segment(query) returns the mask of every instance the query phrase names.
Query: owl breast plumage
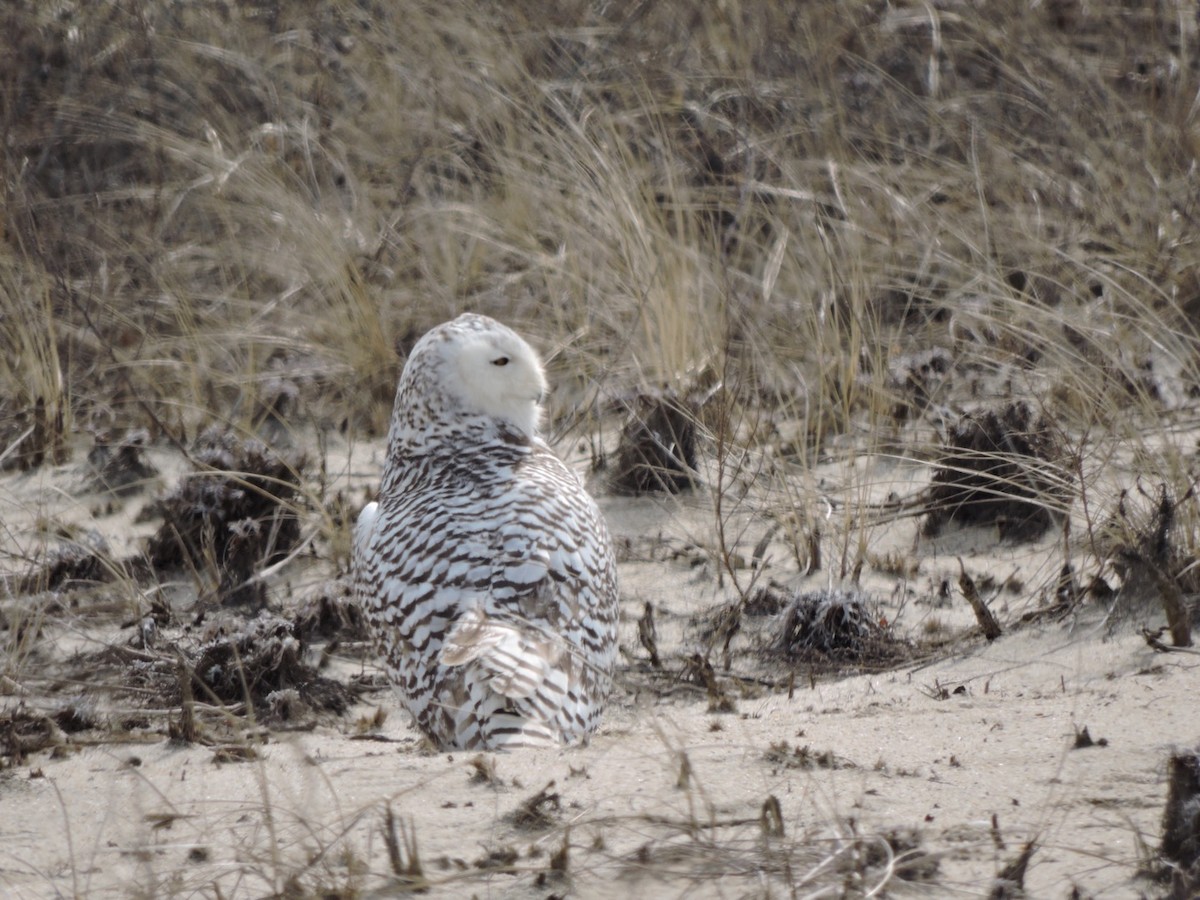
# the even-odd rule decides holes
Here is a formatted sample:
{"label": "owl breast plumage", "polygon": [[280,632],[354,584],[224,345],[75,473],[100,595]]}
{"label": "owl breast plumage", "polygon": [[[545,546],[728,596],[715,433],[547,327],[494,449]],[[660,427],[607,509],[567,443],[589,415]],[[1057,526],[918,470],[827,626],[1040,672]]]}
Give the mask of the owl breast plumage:
{"label": "owl breast plumage", "polygon": [[417,343],[405,366],[397,393],[379,499],[362,510],[354,534],[355,591],[382,650],[386,669],[419,728],[440,747],[472,749],[563,745],[584,738],[596,728],[608,695],[615,663],[618,602],[615,560],[603,516],[579,479],[538,436],[539,403],[547,385],[536,353],[513,331],[487,317],[467,314],[433,329]]}

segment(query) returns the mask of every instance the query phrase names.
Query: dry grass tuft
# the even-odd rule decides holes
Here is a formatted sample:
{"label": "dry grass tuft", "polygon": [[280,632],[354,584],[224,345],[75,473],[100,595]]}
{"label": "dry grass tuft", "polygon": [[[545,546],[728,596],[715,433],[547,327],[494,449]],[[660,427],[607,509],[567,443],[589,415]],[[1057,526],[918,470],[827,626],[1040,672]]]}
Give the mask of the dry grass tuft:
{"label": "dry grass tuft", "polygon": [[64,743],[63,733],[51,717],[18,706],[0,713],[0,771],[26,764],[31,756]]}
{"label": "dry grass tuft", "polygon": [[879,621],[876,605],[869,596],[857,591],[824,590],[797,593],[790,598],[780,618],[774,649],[794,664],[885,666],[908,657],[910,652],[905,642],[897,640]]}
{"label": "dry grass tuft", "polygon": [[55,549],[47,553],[46,559],[9,582],[9,588],[16,595],[36,594],[46,591],[65,591],[110,580],[119,570],[119,564],[113,564],[107,542],[98,532],[87,532],[74,537],[64,535],[65,540]]}
{"label": "dry grass tuft", "polygon": [[1163,816],[1161,854],[1170,864],[1169,874],[1172,884],[1172,896],[1185,896],[1200,886],[1200,755],[1194,751],[1182,751],[1171,755],[1168,767],[1168,793]]}
{"label": "dry grass tuft", "polygon": [[119,496],[127,496],[142,490],[160,472],[143,456],[150,441],[149,433],[145,428],[130,429],[118,439],[103,433],[94,435],[94,445],[87,457],[87,464],[90,474],[88,489],[95,491],[107,491]]}
{"label": "dry grass tuft", "polygon": [[1098,549],[1122,581],[1115,600],[1117,612],[1125,616],[1141,612],[1157,600],[1163,606],[1175,646],[1186,647],[1191,645],[1191,613],[1185,595],[1194,595],[1200,588],[1200,564],[1197,557],[1197,521],[1194,490],[1191,486],[1182,497],[1175,498],[1166,483],[1160,483],[1156,495],[1139,484],[1136,491],[1122,493],[1110,518],[1101,528]]}
{"label": "dry grass tuft", "polygon": [[697,452],[697,406],[674,395],[653,396],[643,395],[635,399],[634,406],[622,430],[614,466],[609,478],[610,488],[618,493],[637,495],[659,491],[676,493],[694,486],[696,482]]}
{"label": "dry grass tuft", "polygon": [[959,419],[938,459],[932,482],[923,529],[927,535],[937,535],[948,523],[996,525],[1001,538],[1022,541],[1036,540],[1060,520],[1071,500],[1070,481],[1060,465],[1066,455],[1054,430],[1044,416],[1036,416],[1028,404],[1015,401],[998,410],[988,410]]}
{"label": "dry grass tuft", "polygon": [[185,568],[203,577],[215,574],[215,583],[210,587],[215,603],[262,607],[266,600],[266,587],[258,576],[261,569],[286,557],[299,540],[300,526],[296,507],[303,460],[281,458],[257,441],[242,441],[228,432],[210,429],[202,435],[192,456],[200,471],[185,478],[160,501],[163,524],[148,544],[149,563],[157,570]]}

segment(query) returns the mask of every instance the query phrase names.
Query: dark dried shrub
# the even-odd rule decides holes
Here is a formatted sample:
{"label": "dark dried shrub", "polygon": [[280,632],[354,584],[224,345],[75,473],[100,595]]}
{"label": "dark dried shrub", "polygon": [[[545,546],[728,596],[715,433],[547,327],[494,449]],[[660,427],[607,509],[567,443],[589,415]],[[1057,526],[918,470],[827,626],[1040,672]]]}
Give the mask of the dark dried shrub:
{"label": "dark dried shrub", "polygon": [[558,824],[562,811],[560,794],[551,790],[554,786],[553,780],[542,789],[524,800],[511,812],[505,816],[505,820],[520,830],[529,831],[544,831]]}
{"label": "dark dried shrub", "polygon": [[218,629],[215,634],[201,645],[190,663],[195,681],[200,688],[199,698],[208,693],[225,702],[236,702],[246,698],[247,693],[253,698],[264,698],[271,692],[294,687],[308,680],[309,670],[303,663],[301,642],[293,636],[293,625],[289,620],[263,611],[257,618],[245,622],[235,620]]}
{"label": "dark dried shrub", "polygon": [[940,868],[940,861],[937,853],[928,851],[923,847],[923,837],[919,829],[900,826],[881,833],[876,840],[866,843],[864,847],[865,862],[869,865],[893,868],[899,878],[905,881],[929,881],[936,876]]}
{"label": "dark dried shrub", "polygon": [[99,721],[96,710],[91,702],[81,697],[76,697],[65,703],[52,715],[53,720],[64,732],[69,734],[81,732],[98,727]]}
{"label": "dark dried shrub", "polygon": [[56,745],[60,740],[60,735],[52,719],[43,714],[31,710],[19,703],[15,708],[0,710],[0,771],[23,764],[29,755]]}
{"label": "dark dried shrub", "polygon": [[129,430],[120,440],[113,440],[111,435],[104,433],[94,434],[94,445],[86,458],[90,474],[89,489],[108,491],[120,496],[132,494],[144,488],[148,480],[158,475],[158,470],[143,458],[143,454],[149,442],[149,433],[143,428]]}
{"label": "dark dried shrub", "polygon": [[788,657],[806,659],[818,658],[822,659],[859,660],[868,652],[873,641],[884,633],[875,621],[868,607],[868,598],[859,592],[832,589],[794,594],[782,615],[776,639],[777,648]]}
{"label": "dark dried shrub", "polygon": [[912,647],[896,637],[874,612],[874,604],[869,596],[856,590],[823,589],[791,594],[772,626],[765,649],[768,656],[792,665],[803,664],[821,669],[835,670],[847,665],[862,669],[881,669],[893,666],[912,655]]}
{"label": "dark dried shrub", "polygon": [[776,615],[786,607],[790,598],[781,590],[768,586],[757,586],[749,594],[744,605],[744,613],[749,616],[771,616]]}
{"label": "dark dried shrub", "polygon": [[0,398],[0,470],[16,469],[26,471],[39,468],[45,463],[57,464],[67,460],[69,453],[63,403],[52,401],[48,403],[45,397],[40,396],[24,406],[18,402]]}
{"label": "dark dried shrub", "polygon": [[340,579],[328,583],[300,604],[295,615],[295,628],[297,636],[303,639],[366,641],[371,637],[360,605],[354,595],[348,580]]}
{"label": "dark dried shrub", "polygon": [[256,440],[242,441],[226,431],[211,429],[200,437],[194,459],[203,469],[182,479],[160,504],[164,523],[149,542],[148,553],[153,567],[170,569],[185,566],[203,570],[209,560],[215,562],[220,575],[217,597],[219,602],[262,605],[265,601],[265,586],[252,578],[259,569],[285,557],[299,539],[299,522],[296,511],[302,462],[283,459]]}
{"label": "dark dried shrub", "polygon": [[1121,597],[1136,607],[1144,599],[1157,598],[1156,579],[1147,572],[1152,566],[1177,582],[1186,594],[1200,594],[1200,572],[1195,555],[1188,550],[1180,533],[1179,510],[1182,504],[1195,501],[1190,489],[1182,498],[1176,497],[1165,484],[1160,484],[1154,494],[1139,486],[1136,492],[1122,491],[1115,510],[1100,531],[1100,549],[1112,559],[1112,565],[1122,580]]}
{"label": "dark dried shrub", "polygon": [[298,699],[315,708],[341,713],[350,705],[351,697],[348,689],[319,675],[314,667],[305,661],[305,644],[296,634],[296,622],[264,611],[249,621],[235,619],[223,624],[187,658],[194,685],[193,694],[199,701],[214,697],[220,701],[234,703],[248,699],[260,711],[269,710],[275,701],[270,696],[278,692],[295,690]]}
{"label": "dark dried shrub", "polygon": [[73,541],[64,543],[47,555],[45,562],[18,576],[11,583],[13,592],[17,594],[31,594],[46,591],[58,591],[84,584],[93,584],[110,580],[115,566],[110,560],[110,548],[104,537],[94,530],[85,533]]}
{"label": "dark dried shrub", "polygon": [[961,418],[941,452],[931,486],[922,532],[933,537],[949,522],[965,525],[996,525],[1001,537],[1022,541],[1035,540],[1061,519],[1061,512],[1073,495],[1073,481],[1059,464],[1065,455],[1056,434],[1045,417],[1035,416],[1027,403],[1013,402],[999,410],[988,410]]}
{"label": "dark dried shrub", "polygon": [[1162,856],[1174,864],[1173,879],[1185,890],[1174,892],[1173,896],[1196,896],[1191,892],[1200,888],[1200,752],[1186,751],[1171,755],[1168,770],[1168,793],[1163,819]]}
{"label": "dark dried shrub", "polygon": [[1125,613],[1143,610],[1156,601],[1163,604],[1176,646],[1186,646],[1190,643],[1191,613],[1186,599],[1200,593],[1200,567],[1196,566],[1195,534],[1188,535],[1188,522],[1195,523],[1194,510],[1184,509],[1183,524],[1180,523],[1180,510],[1186,504],[1195,504],[1194,488],[1189,488],[1182,497],[1176,497],[1164,482],[1153,494],[1139,485],[1136,492],[1123,491],[1113,514],[1100,531],[1099,547],[1122,580],[1117,599],[1118,610]]}
{"label": "dark dried shrub", "polygon": [[889,369],[888,386],[896,398],[892,413],[893,418],[902,421],[912,416],[919,415],[927,409],[950,376],[954,364],[950,352],[938,346],[928,350],[904,355],[892,361]]}
{"label": "dark dried shrub", "polygon": [[696,466],[696,405],[671,392],[640,395],[635,401],[629,418],[622,430],[615,468],[610,481],[612,489],[619,493],[637,495],[652,492],[678,493],[693,486]]}

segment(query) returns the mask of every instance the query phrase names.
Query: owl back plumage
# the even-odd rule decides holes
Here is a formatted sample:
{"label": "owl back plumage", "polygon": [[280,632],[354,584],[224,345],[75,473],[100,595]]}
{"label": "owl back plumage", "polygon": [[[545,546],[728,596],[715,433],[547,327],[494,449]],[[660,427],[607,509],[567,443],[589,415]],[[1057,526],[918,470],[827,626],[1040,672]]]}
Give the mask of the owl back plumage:
{"label": "owl back plumage", "polygon": [[386,668],[420,729],[439,746],[469,749],[566,744],[588,736],[595,728],[608,696],[616,656],[617,590],[615,561],[604,519],[580,480],[537,435],[539,402],[546,385],[537,356],[518,335],[488,317],[467,314],[430,331],[413,349],[399,382],[379,500],[362,511],[354,535],[354,573],[357,596],[380,644]]}

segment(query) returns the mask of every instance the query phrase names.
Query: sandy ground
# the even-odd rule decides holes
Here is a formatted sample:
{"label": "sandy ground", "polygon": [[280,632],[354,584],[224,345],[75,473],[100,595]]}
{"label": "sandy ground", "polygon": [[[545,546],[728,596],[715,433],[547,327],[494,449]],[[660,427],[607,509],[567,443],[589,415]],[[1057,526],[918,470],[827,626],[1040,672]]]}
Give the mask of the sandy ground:
{"label": "sandy ground", "polygon": [[[713,527],[707,499],[678,500],[601,498],[613,531],[622,546],[623,672],[604,726],[587,747],[490,755],[431,753],[418,740],[389,691],[372,694],[354,711],[298,731],[271,730],[252,761],[221,761],[214,746],[177,744],[151,733],[136,742],[94,743],[73,735],[59,753],[41,752],[0,775],[0,893],[7,897],[248,897],[355,889],[363,896],[395,895],[404,884],[390,873],[385,811],[393,811],[402,865],[413,842],[432,897],[683,897],[812,896],[871,890],[886,874],[885,833],[902,854],[925,856],[908,883],[894,879],[887,890],[898,896],[987,896],[995,874],[1033,840],[1026,887],[1032,897],[1134,897],[1161,892],[1159,886],[1135,878],[1139,863],[1159,842],[1168,752],[1200,740],[1200,656],[1153,651],[1128,621],[1113,627],[1090,609],[1068,622],[1010,628],[996,643],[965,639],[954,650],[879,674],[796,679],[793,692],[730,678],[735,711],[713,713],[702,689],[649,675],[635,625],[646,601],[655,604],[664,657],[675,670],[694,639],[691,615],[729,595],[702,554]],[[934,617],[956,629],[972,621],[960,595],[939,609],[922,600],[942,578],[957,578],[959,555],[975,573],[1032,578],[1053,564],[1053,542],[1014,549],[975,529],[919,545],[920,575],[905,587],[872,572],[863,581],[912,634]],[[6,476],[8,539],[19,544],[38,516],[90,521],[121,551],[137,545],[149,526],[133,524],[139,502],[113,510],[77,493],[78,465],[36,474]],[[879,528],[871,540],[881,550],[916,547],[917,522],[909,519]],[[371,477],[378,446],[338,462],[352,485]],[[17,681],[7,685],[0,708],[54,703]],[[997,607],[1004,622],[1037,600],[1017,593]],[[53,636],[57,649],[106,638],[63,630]],[[381,706],[388,714],[381,728],[363,735],[355,722]],[[774,548],[771,576],[787,581],[787,555]],[[791,584],[812,587],[830,583],[821,571]],[[1084,726],[1097,745],[1075,750],[1076,735]],[[747,513],[746,541],[752,547],[761,532]],[[171,477],[170,453],[155,451],[155,462]],[[339,672],[358,672],[363,664],[343,659]],[[652,544],[672,552],[641,553]]]}

